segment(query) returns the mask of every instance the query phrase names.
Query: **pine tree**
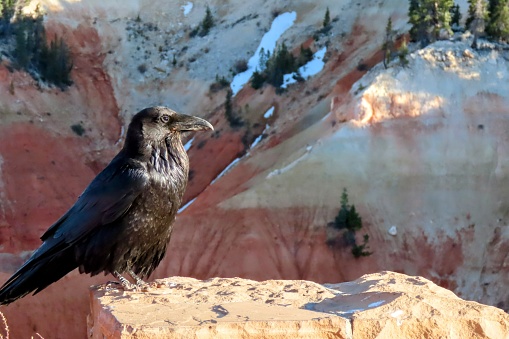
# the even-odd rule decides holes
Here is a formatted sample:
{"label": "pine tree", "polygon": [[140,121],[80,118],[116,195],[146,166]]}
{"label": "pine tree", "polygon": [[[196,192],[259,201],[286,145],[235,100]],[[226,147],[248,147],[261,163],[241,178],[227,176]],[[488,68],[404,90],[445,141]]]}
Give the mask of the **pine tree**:
{"label": "pine tree", "polygon": [[392,20],[389,16],[386,27],[385,32],[385,37],[384,42],[382,48],[382,50],[384,54],[383,62],[384,68],[388,67],[393,52],[394,46],[393,35]]}
{"label": "pine tree", "polygon": [[324,18],[323,23],[323,28],[328,28],[328,27],[330,24],[330,14],[329,7],[327,7]]}
{"label": "pine tree", "polygon": [[449,32],[451,31],[450,25],[451,21],[451,17],[450,10],[454,3],[453,0],[410,0],[409,11],[409,22],[412,26],[410,30],[411,40],[421,42],[421,45],[426,45],[437,40],[439,37],[442,30]]}
{"label": "pine tree", "polygon": [[201,23],[201,30],[199,35],[202,36],[204,36],[208,34],[210,30],[214,25],[214,20],[209,6],[207,6],[206,10],[206,14],[202,22]]}
{"label": "pine tree", "polygon": [[265,71],[266,77],[267,82],[271,84],[275,87],[280,87],[283,83],[284,78],[284,74],[292,73],[296,68],[296,60],[294,56],[290,53],[284,41],[277,49],[272,56],[267,62],[267,67]]}
{"label": "pine tree", "polygon": [[356,231],[362,229],[362,219],[356,211],[355,206],[349,204],[348,198],[348,194],[346,188],[344,188],[341,197],[340,203],[341,207],[334,221],[335,228],[340,229],[345,229],[349,231]]}
{"label": "pine tree", "polygon": [[409,0],[409,10],[408,14],[409,18],[409,22],[412,26],[409,31],[412,41],[420,41],[424,38],[426,34],[426,30],[424,29],[424,25],[422,24],[423,20],[421,17],[422,15],[420,0]]}
{"label": "pine tree", "polygon": [[502,41],[509,41],[509,0],[489,0],[489,18],[488,22],[486,26],[486,31],[489,36],[494,39]]}
{"label": "pine tree", "polygon": [[262,87],[265,81],[265,76],[264,78],[263,74],[258,71],[255,71],[252,76],[250,83],[252,88],[257,89],[258,89]]}
{"label": "pine tree", "polygon": [[457,5],[453,5],[451,9],[451,26],[456,26],[457,28],[460,24],[461,16],[460,9],[459,5],[455,4]]}
{"label": "pine tree", "polygon": [[39,65],[39,70],[43,79],[44,80],[57,86],[63,89],[73,83],[70,78],[70,74],[73,67],[69,50],[63,39],[59,38],[55,35],[49,46],[45,43],[40,54]]}
{"label": "pine tree", "polygon": [[16,0],[0,0],[0,5],[1,9],[0,16],[0,34],[4,36],[10,36],[12,27],[11,21],[15,13]]}
{"label": "pine tree", "polygon": [[227,91],[226,95],[225,108],[225,116],[230,126],[234,128],[237,127],[241,126],[243,122],[242,121],[233,110],[232,97],[233,94],[231,89],[229,88]]}
{"label": "pine tree", "polygon": [[263,47],[260,49],[259,56],[259,63],[258,68],[260,72],[262,72],[266,69],[268,60],[270,59],[271,54],[269,50],[266,51],[266,53]]}
{"label": "pine tree", "polygon": [[16,27],[15,34],[15,38],[14,59],[15,57],[17,67],[21,69],[27,69],[29,65],[31,57],[30,52],[30,45],[28,44],[27,33],[26,22],[20,22]]}

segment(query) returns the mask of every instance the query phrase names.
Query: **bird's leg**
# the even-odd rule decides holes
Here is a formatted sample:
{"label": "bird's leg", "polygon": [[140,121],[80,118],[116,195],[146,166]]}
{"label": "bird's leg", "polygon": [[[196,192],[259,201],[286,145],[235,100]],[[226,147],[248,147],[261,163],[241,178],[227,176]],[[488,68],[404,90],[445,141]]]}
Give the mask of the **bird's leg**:
{"label": "bird's leg", "polygon": [[141,288],[143,290],[148,290],[149,285],[138,276],[130,269],[127,269],[127,273],[135,280],[137,287]]}
{"label": "bird's leg", "polygon": [[135,290],[136,288],[136,286],[131,283],[119,273],[117,271],[113,271],[112,274],[114,277],[118,279],[125,291],[126,290]]}

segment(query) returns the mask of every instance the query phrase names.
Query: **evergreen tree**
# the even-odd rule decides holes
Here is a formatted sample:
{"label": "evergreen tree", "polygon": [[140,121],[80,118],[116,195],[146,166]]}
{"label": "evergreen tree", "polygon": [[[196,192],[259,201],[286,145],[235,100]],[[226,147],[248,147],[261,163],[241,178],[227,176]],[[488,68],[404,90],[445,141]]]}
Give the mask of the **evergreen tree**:
{"label": "evergreen tree", "polygon": [[284,78],[284,74],[292,73],[295,69],[296,61],[294,56],[289,52],[287,47],[284,41],[277,49],[271,58],[267,62],[266,75],[267,81],[275,87],[280,87],[283,83]]}
{"label": "evergreen tree", "polygon": [[225,109],[225,116],[230,126],[234,128],[242,125],[242,121],[236,114],[233,109],[232,99],[232,95],[233,95],[232,91],[229,87],[226,94]]}
{"label": "evergreen tree", "polygon": [[494,39],[502,41],[509,41],[509,0],[489,0],[489,19],[486,26],[486,31],[489,36]]}
{"label": "evergreen tree", "polygon": [[382,50],[384,54],[383,62],[384,68],[387,68],[389,64],[393,52],[394,46],[393,35],[392,20],[389,16],[386,27],[385,31],[385,35],[384,42],[382,48]]}
{"label": "evergreen tree", "polygon": [[261,88],[266,80],[262,73],[261,74],[258,70],[253,73],[250,83],[252,88],[257,89]]}
{"label": "evergreen tree", "polygon": [[69,50],[63,39],[59,38],[55,35],[53,40],[49,44],[45,43],[42,47],[38,61],[38,69],[43,80],[60,87],[62,90],[73,83],[70,78],[70,74],[73,67]]}
{"label": "evergreen tree", "polygon": [[328,28],[328,27],[330,24],[330,14],[329,7],[327,7],[324,18],[323,23],[323,28]]}
{"label": "evergreen tree", "polygon": [[460,26],[461,14],[459,5],[456,4],[451,7],[451,26],[455,26],[454,25],[457,27]]}
{"label": "evergreen tree", "polygon": [[209,6],[207,6],[206,10],[206,14],[202,22],[201,23],[201,30],[199,35],[202,36],[204,36],[208,34],[210,30],[214,25],[214,20]]}
{"label": "evergreen tree", "polygon": [[451,21],[451,17],[450,10],[454,3],[453,0],[410,0],[409,13],[409,22],[412,26],[410,32],[411,40],[421,42],[421,45],[426,45],[437,40],[439,38],[441,30],[449,32],[451,31],[450,25]]}
{"label": "evergreen tree", "polygon": [[360,216],[357,212],[355,206],[349,204],[347,191],[345,187],[342,193],[340,202],[341,206],[339,211],[333,222],[329,223],[327,227],[332,227],[338,230],[344,230],[343,236],[343,241],[338,241],[337,238],[328,238],[327,243],[331,246],[336,246],[339,244],[344,244],[352,247],[351,252],[354,257],[357,258],[364,256],[368,256],[373,254],[366,249],[368,249],[369,235],[364,233],[363,238],[363,243],[360,245],[357,244],[356,236],[356,232],[362,230],[362,220]]}
{"label": "evergreen tree", "polygon": [[346,188],[344,188],[341,197],[340,203],[341,207],[334,221],[335,228],[340,229],[346,229],[350,231],[356,231],[362,229],[362,220],[356,211],[355,206],[349,205],[348,196]]}
{"label": "evergreen tree", "polygon": [[263,47],[260,49],[259,56],[259,63],[258,68],[260,72],[262,72],[266,69],[268,60],[270,59],[271,53],[267,49],[266,53]]}
{"label": "evergreen tree", "polygon": [[1,9],[0,16],[0,35],[7,36],[11,34],[11,27],[12,29],[11,21],[15,13],[16,4],[16,0],[0,0],[0,5]]}
{"label": "evergreen tree", "polygon": [[26,28],[26,22],[20,22],[17,27],[15,34],[15,42],[14,55],[16,66],[21,69],[25,69],[28,68],[31,57],[30,52],[30,46],[28,43]]}

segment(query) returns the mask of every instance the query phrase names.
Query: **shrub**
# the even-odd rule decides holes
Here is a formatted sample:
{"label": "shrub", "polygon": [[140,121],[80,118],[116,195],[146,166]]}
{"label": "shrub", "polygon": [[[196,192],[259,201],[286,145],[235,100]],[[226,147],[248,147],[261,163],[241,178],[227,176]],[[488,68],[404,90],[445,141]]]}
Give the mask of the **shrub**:
{"label": "shrub", "polygon": [[239,59],[241,60],[237,60],[234,65],[234,69],[236,73],[241,73],[247,70],[248,68],[248,63],[246,59]]}
{"label": "shrub", "polygon": [[257,71],[255,71],[252,76],[250,83],[252,88],[257,89],[261,88],[266,80],[263,74]]}
{"label": "shrub", "polygon": [[230,84],[229,82],[224,76],[220,77],[216,74],[216,78],[214,83],[211,84],[209,88],[210,92],[215,93],[229,86]]}

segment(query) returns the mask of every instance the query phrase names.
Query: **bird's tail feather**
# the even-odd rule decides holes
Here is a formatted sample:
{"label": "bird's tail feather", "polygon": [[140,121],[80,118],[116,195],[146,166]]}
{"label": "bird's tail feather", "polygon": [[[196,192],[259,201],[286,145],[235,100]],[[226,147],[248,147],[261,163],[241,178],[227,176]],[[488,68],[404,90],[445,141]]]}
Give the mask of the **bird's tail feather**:
{"label": "bird's tail feather", "polygon": [[32,292],[36,294],[52,283],[58,280],[78,266],[74,258],[73,253],[70,253],[71,249],[49,253],[40,254],[36,252],[25,264],[16,271],[13,275],[0,289],[0,305],[5,305],[13,302],[18,299],[23,297]]}

